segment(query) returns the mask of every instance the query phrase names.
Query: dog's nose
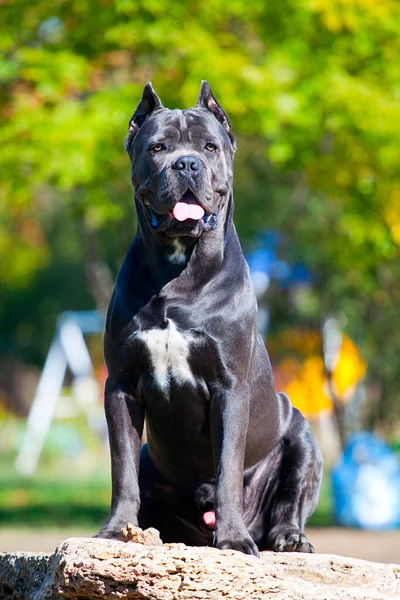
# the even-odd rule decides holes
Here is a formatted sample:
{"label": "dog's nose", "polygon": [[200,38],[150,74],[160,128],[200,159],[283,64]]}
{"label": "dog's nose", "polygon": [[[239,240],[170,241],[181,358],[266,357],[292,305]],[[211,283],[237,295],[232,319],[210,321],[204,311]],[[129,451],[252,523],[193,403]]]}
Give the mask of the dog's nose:
{"label": "dog's nose", "polygon": [[201,168],[201,164],[199,159],[194,156],[188,155],[186,156],[181,156],[173,163],[172,168],[179,171],[183,171],[188,173],[193,172],[199,171]]}

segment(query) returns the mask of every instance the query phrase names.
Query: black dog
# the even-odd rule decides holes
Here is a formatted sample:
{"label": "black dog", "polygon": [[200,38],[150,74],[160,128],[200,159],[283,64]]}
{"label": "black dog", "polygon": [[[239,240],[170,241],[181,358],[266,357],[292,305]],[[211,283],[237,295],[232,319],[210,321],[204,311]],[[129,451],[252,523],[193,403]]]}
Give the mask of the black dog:
{"label": "black dog", "polygon": [[[126,522],[159,528],[163,541],[230,548],[257,555],[259,549],[313,552],[313,548],[302,531],[317,502],[323,461],[306,421],[285,394],[275,392],[269,357],[255,323],[257,307],[247,267],[233,223],[232,167],[235,144],[228,118],[213,95],[207,82],[202,84],[197,107],[182,111],[165,109],[150,84],[145,86],[143,97],[130,122],[126,146],[131,162],[139,229],[119,273],[108,311],[105,338],[105,356],[108,369],[105,403],[110,439],[112,470],[112,504],[108,520],[97,536],[116,538]],[[139,452],[145,417],[149,443]]]}

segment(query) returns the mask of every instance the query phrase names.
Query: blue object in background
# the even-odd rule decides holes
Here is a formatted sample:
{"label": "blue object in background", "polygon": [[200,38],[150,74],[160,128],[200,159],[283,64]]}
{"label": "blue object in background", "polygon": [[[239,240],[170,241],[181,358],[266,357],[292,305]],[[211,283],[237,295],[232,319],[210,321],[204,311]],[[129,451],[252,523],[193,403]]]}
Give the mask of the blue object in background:
{"label": "blue object in background", "polygon": [[255,274],[264,274],[268,276],[268,279],[275,279],[282,288],[287,288],[291,285],[301,284],[309,286],[312,282],[312,278],[310,273],[304,264],[296,262],[291,264],[279,257],[279,250],[285,241],[282,236],[278,231],[272,230],[268,230],[261,233],[258,237],[254,247],[246,256],[252,276]]}
{"label": "blue object in background", "polygon": [[341,525],[366,529],[392,529],[400,526],[400,466],[396,456],[387,444],[371,433],[361,432],[352,435],[339,461],[332,470],[332,477],[335,513],[337,521]]}

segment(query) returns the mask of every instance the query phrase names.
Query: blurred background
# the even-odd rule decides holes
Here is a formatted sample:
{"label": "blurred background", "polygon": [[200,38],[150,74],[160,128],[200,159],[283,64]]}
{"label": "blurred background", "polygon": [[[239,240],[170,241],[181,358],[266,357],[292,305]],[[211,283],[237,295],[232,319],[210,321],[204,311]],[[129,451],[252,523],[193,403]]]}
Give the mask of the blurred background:
{"label": "blurred background", "polygon": [[270,352],[278,390],[285,390],[309,419],[325,455],[326,469],[320,504],[311,522],[316,550],[400,563],[400,478],[398,458],[400,447],[400,35],[400,4],[391,0],[287,0],[276,2],[233,0],[168,0],[92,0],[52,1],[4,0],[0,4],[0,393],[0,550],[53,550],[57,541],[72,535],[93,535],[106,520],[110,499],[110,469],[102,401],[105,372],[102,355],[103,318],[116,274],[136,228],[128,159],[122,146],[129,120],[149,79],[168,108],[194,106],[202,79],[207,79],[232,122],[238,143],[235,176],[235,222],[250,266],[260,308],[258,322]]}

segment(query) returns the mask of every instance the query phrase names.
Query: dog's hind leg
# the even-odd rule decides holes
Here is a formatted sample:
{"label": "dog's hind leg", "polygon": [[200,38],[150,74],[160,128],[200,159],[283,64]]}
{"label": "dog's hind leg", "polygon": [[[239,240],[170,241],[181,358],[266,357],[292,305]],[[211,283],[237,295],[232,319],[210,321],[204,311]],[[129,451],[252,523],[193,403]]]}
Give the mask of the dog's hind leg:
{"label": "dog's hind leg", "polygon": [[322,474],[323,462],[321,453],[315,442],[308,424],[299,412],[294,408],[290,426],[278,445],[264,461],[255,469],[254,474],[250,474],[247,493],[245,480],[245,498],[247,498],[245,509],[246,523],[260,550],[313,552],[314,548],[303,532],[305,524],[317,505]]}
{"label": "dog's hind leg", "polygon": [[316,508],[322,476],[323,462],[321,453],[313,438],[310,428],[307,422],[298,411],[294,409],[291,425],[287,433],[281,441],[282,455],[273,494],[268,512],[268,531],[265,542],[267,548],[276,551],[314,552],[314,548],[303,533],[306,522]]}

